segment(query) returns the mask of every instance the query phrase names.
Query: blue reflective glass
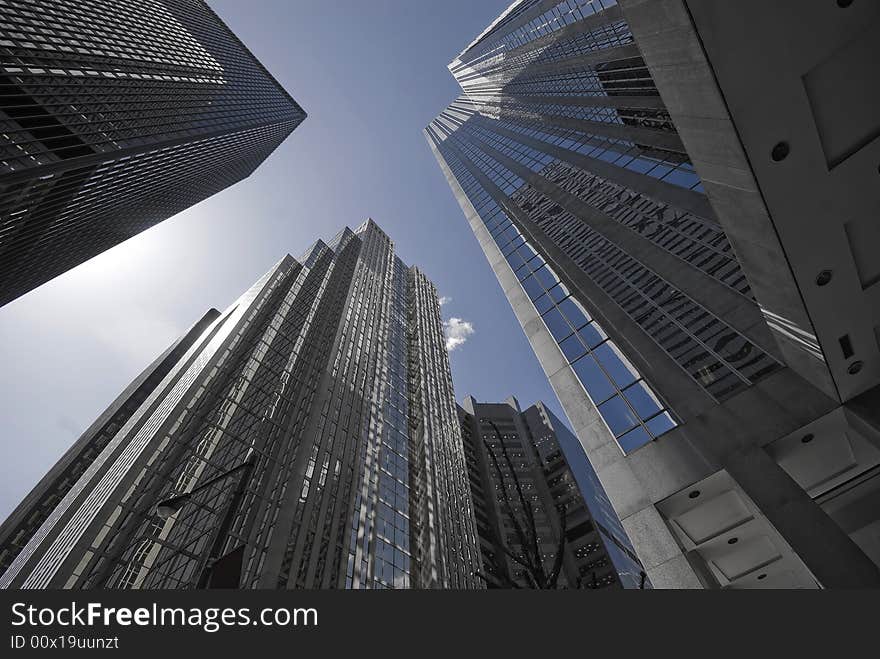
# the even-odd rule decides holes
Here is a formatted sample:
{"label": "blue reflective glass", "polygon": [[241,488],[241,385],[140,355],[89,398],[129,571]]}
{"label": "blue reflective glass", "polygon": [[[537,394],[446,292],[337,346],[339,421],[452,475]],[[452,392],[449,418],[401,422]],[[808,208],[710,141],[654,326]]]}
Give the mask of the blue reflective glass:
{"label": "blue reflective glass", "polygon": [[594,323],[591,323],[578,330],[578,333],[584,341],[591,349],[596,347],[607,339],[607,335]]}
{"label": "blue reflective glass", "polygon": [[509,219],[505,219],[505,220],[499,223],[489,231],[495,236],[500,236],[504,231],[513,227],[513,223]]}
{"label": "blue reflective glass", "polygon": [[572,333],[572,329],[558,309],[554,307],[544,314],[543,318],[554,338],[559,341]]}
{"label": "blue reflective glass", "polygon": [[643,381],[639,381],[623,391],[624,395],[642,419],[649,418],[661,410],[663,406],[659,402],[653,392],[649,390]]}
{"label": "blue reflective glass", "polygon": [[652,439],[642,426],[638,426],[617,439],[619,445],[624,452],[628,453],[648,443]]}
{"label": "blue reflective glass", "polygon": [[625,168],[634,171],[641,173],[645,173],[655,166],[656,162],[640,157],[641,158],[636,158],[627,164]]}
{"label": "blue reflective glass", "polygon": [[614,435],[618,436],[632,428],[638,424],[638,420],[635,414],[632,410],[620,396],[615,396],[599,406],[599,411]]}
{"label": "blue reflective glass", "polygon": [[575,329],[579,328],[588,322],[590,319],[588,315],[581,305],[573,297],[569,297],[558,303],[559,308]]}
{"label": "blue reflective glass", "polygon": [[510,243],[506,245],[500,242],[498,244],[502,246],[502,250],[505,255],[518,248],[525,242],[523,237],[519,236],[514,240]]}
{"label": "blue reflective glass", "polygon": [[522,264],[515,269],[515,273],[517,277],[520,281],[524,279],[530,275],[532,271],[526,264]]}
{"label": "blue reflective glass", "polygon": [[526,243],[518,249],[518,252],[524,261],[528,261],[532,258],[534,258],[537,254],[533,248],[530,245]]}
{"label": "blue reflective glass", "polygon": [[549,293],[552,298],[557,302],[561,301],[569,295],[569,292],[566,286],[560,282],[559,284],[549,289]]}
{"label": "blue reflective glass", "polygon": [[685,170],[680,167],[678,167],[666,176],[663,180],[678,186],[686,188],[689,188],[699,182],[699,179],[694,172]]}
{"label": "blue reflective glass", "polygon": [[594,350],[594,354],[598,360],[616,383],[621,388],[625,387],[638,379],[638,375],[634,369],[617,349],[612,342],[608,341],[603,344]]}
{"label": "blue reflective glass", "polygon": [[503,244],[515,238],[520,234],[517,228],[513,226],[510,226],[499,234],[498,241]]}
{"label": "blue reflective glass", "polygon": [[530,276],[522,282],[522,286],[530,298],[534,300],[544,294],[544,287],[538,282],[534,276]]}
{"label": "blue reflective glass", "polygon": [[586,353],[586,349],[576,335],[573,335],[560,343],[560,347],[569,362],[573,362],[581,356]]}
{"label": "blue reflective glass", "polygon": [[645,424],[654,436],[658,436],[663,433],[675,427],[677,425],[668,412],[662,412],[662,413],[649,420]]}
{"label": "blue reflective glass", "polygon": [[672,168],[665,164],[660,164],[650,171],[648,175],[655,178],[661,178],[670,172]]}
{"label": "blue reflective glass", "polygon": [[544,265],[535,272],[535,276],[544,286],[548,290],[552,288],[559,280],[553,271],[546,265]]}
{"label": "blue reflective glass", "polygon": [[486,210],[483,214],[484,223],[490,231],[497,227],[502,225],[504,221],[507,220],[506,216],[492,214],[492,211]]}
{"label": "blue reflective glass", "polygon": [[615,389],[606,376],[590,355],[586,355],[571,366],[578,377],[590,397],[595,403],[599,403],[615,393]]}
{"label": "blue reflective glass", "polygon": [[507,255],[506,259],[512,270],[516,271],[524,265],[524,263],[522,259],[516,251],[512,253]]}
{"label": "blue reflective glass", "polygon": [[[529,259],[528,264],[531,270],[535,271],[539,269],[545,262],[543,258],[539,255],[535,255],[533,258]],[[523,250],[520,248],[520,252]]]}
{"label": "blue reflective glass", "polygon": [[546,311],[554,306],[554,301],[549,295],[545,294],[535,300],[534,304],[539,314],[542,314]]}

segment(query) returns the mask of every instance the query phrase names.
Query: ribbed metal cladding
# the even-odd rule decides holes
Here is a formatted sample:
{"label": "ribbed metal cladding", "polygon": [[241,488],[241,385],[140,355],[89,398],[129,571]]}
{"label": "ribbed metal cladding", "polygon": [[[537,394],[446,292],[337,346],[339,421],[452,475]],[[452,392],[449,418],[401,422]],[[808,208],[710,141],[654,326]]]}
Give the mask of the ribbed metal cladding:
{"label": "ribbed metal cladding", "polygon": [[765,327],[747,281],[705,195],[704,190],[621,11],[614,0],[521,1],[515,4],[448,66],[464,91],[424,131],[444,173],[455,178],[467,202],[475,209],[576,376],[626,453],[676,426],[674,407],[638,368],[636,354],[628,354],[621,333],[632,338],[633,330],[603,321],[613,304],[639,329],[638,339],[651,341],[691,379],[693,394],[714,402],[726,400],[782,366],[769,350]]}
{"label": "ribbed metal cladding", "polygon": [[[212,564],[235,557],[239,588],[360,588],[481,587],[474,574],[479,565],[450,375],[435,288],[422,274],[399,260],[389,237],[370,220],[354,231],[346,228],[328,243],[319,240],[298,259],[287,256],[206,329],[117,432],[33,535],[0,581],[2,587],[120,588],[197,588],[211,581]],[[158,515],[157,503],[185,494],[185,504],[169,516]]]}
{"label": "ribbed metal cladding", "polygon": [[53,3],[12,0],[0,5],[0,240],[0,306],[95,255],[248,176],[305,117],[305,113],[203,1],[197,0],[57,0]]}

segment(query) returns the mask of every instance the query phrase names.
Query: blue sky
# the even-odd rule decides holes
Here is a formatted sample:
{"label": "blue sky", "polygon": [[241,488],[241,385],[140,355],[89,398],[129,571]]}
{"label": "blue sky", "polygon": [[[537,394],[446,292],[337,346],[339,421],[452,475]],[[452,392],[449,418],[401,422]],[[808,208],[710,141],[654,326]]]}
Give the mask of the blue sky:
{"label": "blue sky", "polygon": [[0,518],[4,518],[56,460],[119,392],[151,361],[210,307],[224,308],[286,253],[299,254],[317,237],[331,238],[343,225],[356,226],[369,215],[392,237],[403,260],[421,267],[450,301],[442,306],[445,319],[460,318],[475,331],[450,354],[457,398],[472,394],[484,401],[501,400],[514,393],[525,407],[540,398],[561,416],[557,401],[420,131],[457,95],[458,88],[445,65],[507,6],[510,0],[347,0],[328,2],[297,0],[208,0],[213,8],[310,115],[253,176],[80,266],[0,309],[0,418],[4,477],[0,489]]}

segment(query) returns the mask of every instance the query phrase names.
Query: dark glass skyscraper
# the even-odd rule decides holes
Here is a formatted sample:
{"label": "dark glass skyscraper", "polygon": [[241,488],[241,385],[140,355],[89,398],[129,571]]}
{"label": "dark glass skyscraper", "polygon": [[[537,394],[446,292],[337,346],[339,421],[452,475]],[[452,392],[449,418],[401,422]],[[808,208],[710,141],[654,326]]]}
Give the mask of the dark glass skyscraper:
{"label": "dark glass skyscraper", "polygon": [[[469,396],[458,409],[473,500],[484,575],[490,587],[510,587],[511,581],[522,587],[531,587],[523,567],[510,557],[509,551],[526,562],[537,554],[532,547],[524,549],[511,514],[515,515],[527,543],[535,539],[545,574],[552,574],[559,547],[564,551],[557,586],[563,588],[598,589],[612,587],[638,588],[642,585],[641,566],[619,521],[577,439],[541,401],[522,412],[515,398],[499,403],[481,403]],[[524,510],[518,489],[531,509],[530,513]]]}
{"label": "dark glass skyscraper", "polygon": [[14,0],[0,4],[0,231],[0,306],[88,259],[248,176],[307,115],[202,0],[57,0],[49,3]]}
{"label": "dark glass skyscraper", "polygon": [[286,256],[222,314],[211,312],[122,395],[2,526],[2,557],[9,567],[0,580],[2,587],[45,588],[190,588],[228,586],[247,588],[478,588],[479,559],[465,465],[436,289],[423,273],[396,257],[391,240],[370,220],[355,231],[345,228],[329,244],[319,240],[299,259]]}
{"label": "dark glass skyscraper", "polygon": [[[775,235],[760,212],[733,129],[721,119],[717,91],[682,1],[524,0],[515,3],[448,66],[464,92],[426,128],[425,136],[655,587],[817,587],[880,585],[876,497],[880,459],[880,423],[869,402],[850,400],[853,394],[831,384],[822,349],[807,324]],[[842,329],[828,345],[853,357],[851,340]],[[734,19],[716,22],[708,9],[703,17],[710,35]],[[787,143],[775,152],[782,160],[788,155]],[[866,364],[859,363],[848,371],[855,377]],[[745,92],[738,107],[756,100]],[[725,43],[749,43],[728,34]]]}

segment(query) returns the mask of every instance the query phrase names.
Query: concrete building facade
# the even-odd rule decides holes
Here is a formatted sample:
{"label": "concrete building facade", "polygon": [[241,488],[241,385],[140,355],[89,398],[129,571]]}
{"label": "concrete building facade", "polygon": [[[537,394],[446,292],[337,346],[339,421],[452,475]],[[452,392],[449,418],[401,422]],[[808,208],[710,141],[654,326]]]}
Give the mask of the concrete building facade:
{"label": "concrete building facade", "polygon": [[83,262],[250,175],[307,115],[203,0],[61,0],[45,3],[11,0],[0,5],[0,237],[0,306],[5,304]]}
{"label": "concrete building facade", "polygon": [[[742,3],[627,0],[526,0],[515,3],[449,65],[463,93],[426,128],[425,135],[655,588],[880,587],[880,470],[876,341],[875,237],[866,218],[877,208],[876,147],[868,112],[860,108],[858,128],[844,128],[831,109],[835,93],[874,106],[857,85],[846,86],[835,73],[852,66],[864,77],[872,42],[858,25],[876,25],[874,7],[848,16],[842,2],[814,10],[798,38],[801,60],[778,32],[802,21],[799,6],[743,8]],[[778,136],[770,145],[763,117],[774,82],[784,74],[789,80],[774,92]],[[807,46],[831,20],[837,21],[826,46],[809,56]],[[782,117],[796,100],[799,113],[812,111],[811,123],[786,124]],[[804,191],[797,178],[809,162],[816,186]],[[785,229],[768,204],[771,198],[787,209]],[[767,51],[755,45],[754,21],[767,40]],[[794,73],[809,71],[807,60],[820,70],[803,81]],[[771,46],[779,60],[761,70]],[[766,82],[757,95],[751,74]],[[836,257],[817,247],[827,240]],[[825,222],[827,210],[841,222]]]}
{"label": "concrete building facade", "polygon": [[3,588],[420,588],[478,588],[479,559],[462,445],[436,289],[422,272],[401,262],[389,237],[370,219],[354,231],[346,228],[327,244],[320,239],[297,260],[287,255],[223,313],[213,311],[143,374],[103,415],[0,528],[3,560],[8,566],[0,581]]}

